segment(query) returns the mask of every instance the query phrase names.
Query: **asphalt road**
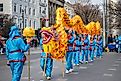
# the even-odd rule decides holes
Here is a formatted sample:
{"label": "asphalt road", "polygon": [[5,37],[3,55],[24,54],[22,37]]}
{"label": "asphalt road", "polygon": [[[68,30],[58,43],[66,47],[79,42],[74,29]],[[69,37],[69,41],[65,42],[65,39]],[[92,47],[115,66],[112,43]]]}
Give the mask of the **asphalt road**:
{"label": "asphalt road", "polygon": [[[101,59],[97,59],[93,62],[95,63],[84,64],[80,64],[80,66],[75,66],[74,68],[74,72],[73,72],[69,74],[65,74],[65,75],[63,78],[62,75],[63,64],[62,63],[58,61],[54,61],[54,65],[53,70],[52,77],[51,81],[121,81],[121,54],[111,53],[105,53],[103,58]],[[31,81],[47,81],[43,75],[42,70],[40,68],[39,59],[40,61],[40,56],[38,52],[36,51],[38,53],[31,54]],[[6,65],[5,61],[6,61],[5,59],[5,55],[3,55],[1,56],[0,57],[0,81],[11,81],[11,77],[10,68]],[[21,79],[21,81],[28,81],[28,76],[27,63],[26,61],[23,72]],[[2,57],[2,61],[1,58]]]}

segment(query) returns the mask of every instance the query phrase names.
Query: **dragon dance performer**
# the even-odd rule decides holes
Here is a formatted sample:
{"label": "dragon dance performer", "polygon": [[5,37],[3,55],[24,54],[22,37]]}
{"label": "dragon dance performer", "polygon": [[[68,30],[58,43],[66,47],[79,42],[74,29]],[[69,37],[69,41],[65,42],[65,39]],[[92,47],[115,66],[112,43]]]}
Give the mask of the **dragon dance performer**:
{"label": "dragon dance performer", "polygon": [[91,62],[95,61],[94,60],[94,54],[95,46],[95,42],[93,36],[91,36],[90,41],[89,53]]}
{"label": "dragon dance performer", "polygon": [[80,51],[81,45],[79,36],[76,34],[76,38],[74,42],[74,52],[73,57],[74,65],[78,65],[77,66],[79,65],[80,55]]}
{"label": "dragon dance performer", "polygon": [[81,62],[83,65],[84,61],[84,56],[85,58],[85,62],[88,63],[88,56],[89,44],[88,34],[83,34],[82,45],[82,52],[81,50],[82,56],[82,60]]}
{"label": "dragon dance performer", "polygon": [[117,43],[119,44],[118,53],[121,53],[121,34],[118,38],[119,42]]}
{"label": "dragon dance performer", "polygon": [[97,43],[97,57],[101,57],[100,58],[104,55],[102,55],[103,49],[103,41],[101,36],[98,36]]}
{"label": "dragon dance performer", "polygon": [[29,44],[31,40],[27,40],[28,45],[27,43],[27,45],[25,44],[23,39],[22,39],[20,34],[19,31],[18,27],[17,26],[13,26],[12,25],[11,30],[9,34],[9,38],[6,43],[6,53],[9,64],[12,72],[12,81],[20,81],[21,76],[23,68],[24,63],[26,59],[24,53],[25,52],[29,49],[30,45]]}
{"label": "dragon dance performer", "polygon": [[65,73],[67,74],[73,71],[72,56],[73,58],[73,45],[75,38],[73,31],[70,29],[68,32],[68,48],[66,56],[66,72]]}
{"label": "dragon dance performer", "polygon": [[[97,37],[98,36],[94,35],[94,43],[95,41],[94,50],[94,58],[96,58],[97,56],[97,47],[98,49],[97,44]],[[95,60],[96,59],[94,59],[94,60]]]}
{"label": "dragon dance performer", "polygon": [[[53,59],[51,57],[50,51],[52,48],[51,40],[52,36],[52,34],[50,32],[46,31],[42,30],[44,31],[41,31],[41,36],[42,38],[40,40],[40,47],[41,53],[40,66],[42,68],[43,72],[45,72],[46,79],[50,80],[51,79],[51,75],[53,66]],[[45,46],[44,47],[44,45],[45,45]]]}

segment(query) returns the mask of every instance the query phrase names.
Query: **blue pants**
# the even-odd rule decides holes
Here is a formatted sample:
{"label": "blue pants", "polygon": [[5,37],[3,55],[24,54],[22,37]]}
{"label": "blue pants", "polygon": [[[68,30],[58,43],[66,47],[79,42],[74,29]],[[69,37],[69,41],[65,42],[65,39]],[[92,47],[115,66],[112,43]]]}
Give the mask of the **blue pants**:
{"label": "blue pants", "polygon": [[84,56],[85,58],[85,60],[88,61],[88,50],[86,49],[82,49],[82,61],[84,61]]}
{"label": "blue pants", "polygon": [[24,62],[10,62],[10,66],[12,73],[12,81],[20,81],[21,76],[23,68]]}
{"label": "blue pants", "polygon": [[90,50],[89,49],[90,60],[94,60],[94,49]]}
{"label": "blue pants", "polygon": [[[44,72],[44,68],[45,66],[45,71],[46,77],[51,77],[52,70],[53,66],[53,59],[49,58],[41,58],[40,61],[40,66]],[[45,65],[45,59],[46,61],[46,68]]]}
{"label": "blue pants", "polygon": [[121,44],[119,44],[118,53],[120,53],[121,49]]}
{"label": "blue pants", "polygon": [[97,52],[97,57],[103,56],[102,55],[102,51],[104,50],[100,47],[98,47]]}
{"label": "blue pants", "polygon": [[74,64],[79,64],[80,55],[80,51],[77,51],[73,53],[73,60]]}
{"label": "blue pants", "polygon": [[68,70],[73,69],[72,61],[73,53],[74,52],[67,52],[66,57],[66,69]]}

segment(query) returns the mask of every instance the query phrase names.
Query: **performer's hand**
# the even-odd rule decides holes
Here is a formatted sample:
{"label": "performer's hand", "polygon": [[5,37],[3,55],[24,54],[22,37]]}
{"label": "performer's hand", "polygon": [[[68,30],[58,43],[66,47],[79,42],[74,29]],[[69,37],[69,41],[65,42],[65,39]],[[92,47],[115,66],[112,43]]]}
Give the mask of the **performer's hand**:
{"label": "performer's hand", "polygon": [[10,66],[9,60],[7,60],[7,65]]}
{"label": "performer's hand", "polygon": [[31,40],[32,42],[32,37],[28,38],[27,39],[27,44],[30,44]]}

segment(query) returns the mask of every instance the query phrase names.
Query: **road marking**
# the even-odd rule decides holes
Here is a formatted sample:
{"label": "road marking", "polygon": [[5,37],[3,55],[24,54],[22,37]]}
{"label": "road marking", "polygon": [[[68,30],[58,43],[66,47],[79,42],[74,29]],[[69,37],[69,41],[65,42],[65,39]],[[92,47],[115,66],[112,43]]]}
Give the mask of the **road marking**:
{"label": "road marking", "polygon": [[112,76],[112,74],[103,74],[103,76],[113,77]]}
{"label": "road marking", "polygon": [[[21,79],[27,80],[29,78],[27,77],[22,77]],[[30,78],[32,78],[31,76]]]}
{"label": "road marking", "polygon": [[56,69],[59,67],[55,66],[52,68]]}
{"label": "road marking", "polygon": [[89,65],[95,65],[93,63],[89,63]]}
{"label": "road marking", "polygon": [[118,59],[117,60],[117,61],[121,61],[121,58],[120,58]]}
{"label": "road marking", "polygon": [[87,67],[84,67],[80,66],[79,69],[87,69]]}
{"label": "road marking", "polygon": [[76,75],[80,73],[76,72],[72,72],[71,74],[72,74]]}
{"label": "road marking", "polygon": [[119,64],[115,64],[111,66],[118,67],[119,65]]}
{"label": "road marking", "polygon": [[39,81],[43,81],[45,80],[41,80]]}
{"label": "road marking", "polygon": [[111,71],[116,71],[118,69],[111,68],[107,70]]}
{"label": "road marking", "polygon": [[57,81],[67,81],[67,79],[58,78]]}
{"label": "road marking", "polygon": [[41,71],[37,73],[39,73],[40,74],[44,72],[42,71]]}
{"label": "road marking", "polygon": [[121,63],[121,61],[115,61],[115,63]]}

